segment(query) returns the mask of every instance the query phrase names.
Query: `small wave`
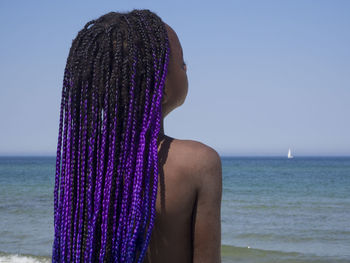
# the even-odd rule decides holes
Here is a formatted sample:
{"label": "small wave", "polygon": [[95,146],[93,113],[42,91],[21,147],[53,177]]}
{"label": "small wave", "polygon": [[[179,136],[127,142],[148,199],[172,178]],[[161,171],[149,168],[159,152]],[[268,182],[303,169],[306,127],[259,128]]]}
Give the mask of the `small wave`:
{"label": "small wave", "polygon": [[51,263],[51,257],[39,256],[32,255],[28,254],[15,254],[0,252],[0,263]]}
{"label": "small wave", "polygon": [[286,252],[270,250],[257,249],[249,247],[238,247],[227,245],[222,245],[221,249],[222,261],[224,263],[231,263],[235,262],[248,263],[269,263],[273,262],[284,263],[330,263],[328,262],[337,263],[349,263],[350,261],[349,257],[345,258],[339,257],[340,258],[328,257],[321,257],[316,255],[310,254],[304,254],[296,252]]}
{"label": "small wave", "polygon": [[[317,238],[299,235],[288,233],[284,234],[268,233],[267,234],[261,233],[243,233],[235,236],[235,238],[240,239],[261,240],[271,240],[277,242],[281,242],[286,241],[295,243],[304,242],[308,242],[316,240],[318,240]],[[330,239],[333,240],[335,239]]]}

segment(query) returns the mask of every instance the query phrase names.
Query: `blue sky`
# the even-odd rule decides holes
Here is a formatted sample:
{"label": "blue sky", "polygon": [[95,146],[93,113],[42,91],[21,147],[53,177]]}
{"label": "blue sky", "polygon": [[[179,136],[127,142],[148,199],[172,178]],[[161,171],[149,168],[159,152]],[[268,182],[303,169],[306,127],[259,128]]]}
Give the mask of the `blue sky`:
{"label": "blue sky", "polygon": [[59,111],[63,72],[71,42],[86,22],[110,11],[129,11],[135,8],[146,8],[155,12],[176,31],[184,51],[184,58],[188,65],[189,90],[185,103],[167,116],[164,125],[166,135],[181,139],[188,139],[200,141],[216,149],[220,155],[286,155],[290,146],[294,156],[309,155],[350,155],[350,15],[350,1],[331,0],[303,1],[181,1],[77,1],[14,1],[0,2],[0,72],[1,76],[0,117],[0,155],[55,155],[57,143]]}

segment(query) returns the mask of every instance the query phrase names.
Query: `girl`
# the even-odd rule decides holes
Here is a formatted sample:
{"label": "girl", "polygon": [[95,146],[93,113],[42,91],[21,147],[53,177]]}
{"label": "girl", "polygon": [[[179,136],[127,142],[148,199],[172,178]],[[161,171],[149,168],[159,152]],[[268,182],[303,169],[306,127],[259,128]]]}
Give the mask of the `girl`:
{"label": "girl", "polygon": [[72,42],[64,74],[57,149],[54,200],[54,237],[52,262],[220,262],[221,227],[220,223],[221,187],[221,161],[217,152],[212,148],[196,141],[174,139],[164,134],[163,121],[165,116],[183,103],[187,95],[188,83],[181,45],[174,30],[151,11],[135,9],[127,13],[111,12],[87,23]]}

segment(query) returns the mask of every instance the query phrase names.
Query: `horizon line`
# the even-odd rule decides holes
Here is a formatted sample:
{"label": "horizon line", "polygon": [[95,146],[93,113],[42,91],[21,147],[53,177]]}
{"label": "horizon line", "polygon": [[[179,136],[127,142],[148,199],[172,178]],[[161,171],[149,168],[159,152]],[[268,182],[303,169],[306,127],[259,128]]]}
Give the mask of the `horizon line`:
{"label": "horizon line", "polygon": [[[256,154],[219,154],[219,156],[224,158],[231,157],[238,157],[236,158],[243,157],[258,157],[262,158],[269,157],[282,157],[287,158],[287,155],[272,155],[266,154],[268,155]],[[43,157],[56,158],[56,155],[35,154],[26,154],[12,155],[14,154],[4,155],[0,154],[0,158],[3,157]],[[305,154],[303,155],[297,155],[296,157],[294,154],[292,159],[296,159],[304,157],[350,157],[350,154],[346,155],[339,155],[335,154],[325,155],[327,154],[321,155]]]}

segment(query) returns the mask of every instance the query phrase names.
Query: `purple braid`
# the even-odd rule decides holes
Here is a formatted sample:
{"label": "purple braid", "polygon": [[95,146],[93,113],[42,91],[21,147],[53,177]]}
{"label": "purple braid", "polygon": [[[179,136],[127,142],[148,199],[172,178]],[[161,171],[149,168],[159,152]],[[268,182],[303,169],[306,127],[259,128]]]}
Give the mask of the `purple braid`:
{"label": "purple braid", "polygon": [[[80,178],[81,172],[80,161],[82,149],[81,148],[81,143],[82,139],[81,137],[82,127],[83,129],[82,125],[79,125],[79,133],[77,137],[78,139],[78,150],[77,154],[78,154],[77,173],[77,204],[75,205],[79,206],[79,200],[80,196],[79,193],[80,187],[80,183],[81,179]],[[76,231],[77,226],[76,222],[78,215],[78,209],[76,209],[74,214],[73,229],[73,251],[76,251],[76,243],[77,229]],[[80,103],[80,109],[82,109],[83,100],[81,98]],[[82,111],[80,111],[79,118],[80,121],[82,118]],[[75,252],[73,256],[73,262],[75,258]]]}
{"label": "purple braid", "polygon": [[[131,85],[129,91],[129,101],[127,117],[127,124],[125,133],[126,137],[124,140],[123,154],[124,152],[123,160],[123,164],[122,171],[124,170],[122,177],[124,176],[124,185],[122,198],[121,211],[118,225],[117,234],[117,238],[116,242],[118,247],[120,246],[120,238],[122,241],[125,236],[125,223],[126,225],[125,219],[127,212],[126,213],[129,198],[128,194],[130,177],[129,168],[130,164],[130,160],[133,160],[131,155],[132,151],[128,152],[131,148],[127,146],[134,146],[133,145],[129,145],[130,129],[131,120],[133,119],[132,112],[133,114],[134,86],[135,85]],[[123,76],[127,65],[124,60],[123,65]],[[121,261],[123,262],[125,260],[123,252],[121,255]],[[131,37],[131,32],[129,30],[128,39],[129,41]],[[124,16],[124,17],[128,24],[128,19]],[[132,71],[132,79],[134,75],[134,71]],[[129,152],[129,157],[127,160],[126,158],[128,155]],[[125,82],[124,80],[123,86],[125,86]],[[122,243],[122,249],[124,244]],[[134,69],[134,63],[133,66]],[[130,48],[129,51],[130,53]]]}
{"label": "purple braid", "polygon": [[[91,262],[95,261],[95,257],[98,256],[96,250],[98,249],[99,243],[98,237],[97,237],[99,228],[97,224],[100,220],[101,195],[104,176],[103,176],[105,168],[105,151],[107,142],[108,108],[109,108],[108,101],[108,91],[104,91],[99,99],[98,105],[102,105],[101,106],[98,111],[98,121],[97,144],[96,176],[95,185],[94,198],[92,198],[94,204],[91,208],[91,218],[89,222],[88,238],[86,250],[88,250],[87,260]],[[94,68],[97,72],[103,70],[99,63],[103,64],[106,58],[102,53],[98,53],[94,62]],[[105,36],[103,36],[102,40],[105,40]],[[100,132],[102,129],[102,135]],[[102,120],[102,123],[99,121]]]}
{"label": "purple braid", "polygon": [[[113,167],[115,148],[115,141],[116,119],[113,115],[109,107],[108,109],[108,113],[113,121],[109,123],[109,130],[110,130],[108,138],[109,145],[108,150],[108,159],[106,175],[105,180],[102,203],[102,212],[101,235],[101,241],[99,261],[103,262],[105,255],[106,250],[107,234],[107,223],[109,211],[110,193],[112,184],[113,176],[113,171],[114,165]],[[106,73],[106,78],[105,87],[108,94],[108,98],[114,96],[110,91],[109,81],[110,79],[110,73],[108,70]],[[110,40],[111,28],[106,29],[107,35],[107,39]],[[105,55],[106,57],[110,58],[110,54],[106,52]],[[117,104],[115,104],[114,111],[117,111]],[[109,106],[113,104],[108,101]],[[111,43],[106,41],[108,45]]]}
{"label": "purple braid", "polygon": [[[112,256],[118,263],[118,258],[119,254],[115,252],[119,249],[115,247],[114,246],[116,238],[116,234],[117,217],[117,213],[120,203],[120,184],[122,175],[121,172],[121,166],[124,155],[120,154],[119,155],[117,168],[116,175],[116,184],[114,196],[113,215],[112,224],[113,227],[112,232]],[[114,59],[117,63],[121,61],[121,45],[122,47],[121,35],[119,31],[117,34],[116,47],[116,51]],[[117,89],[116,96],[116,100],[117,104],[122,96],[119,95],[119,91]],[[120,76],[121,75],[117,74],[116,79],[116,84],[117,86],[120,80]],[[121,146],[120,152],[124,152],[124,144],[122,143]],[[121,137],[122,141],[124,140],[124,132]],[[117,68],[117,73],[121,72]],[[119,121],[118,124],[121,125],[121,121]]]}
{"label": "purple braid", "polygon": [[103,181],[103,177],[105,158],[105,151],[107,136],[107,129],[108,121],[107,123],[108,102],[108,91],[105,96],[103,114],[102,140],[100,152],[99,150],[99,160],[98,158],[99,164],[97,174],[98,175],[97,180],[96,188],[94,193],[95,197],[94,204],[95,204],[94,209],[94,213],[93,217],[92,226],[91,225],[92,232],[90,244],[91,244],[90,251],[90,255],[91,261],[92,261],[96,260],[94,259],[95,253],[93,253],[98,242],[94,234],[96,233],[94,230],[96,226],[97,221],[97,217],[99,217],[100,208],[101,204],[101,194]]}
{"label": "purple braid", "polygon": [[[62,248],[62,242],[63,230],[62,223],[63,221],[61,217],[63,209],[63,204],[65,184],[66,176],[65,177],[66,171],[66,159],[67,147],[68,125],[68,103],[67,99],[69,90],[68,87],[65,93],[65,116],[64,125],[63,146],[62,169],[61,175],[60,196],[57,215],[59,217],[56,219],[57,225],[55,228],[55,237],[57,238],[54,243],[55,243],[55,251],[54,249],[55,254],[53,254],[53,260],[58,262],[61,258],[60,250],[61,251],[62,251],[61,246]],[[69,82],[67,78],[65,76],[64,84],[64,88],[69,86]]]}
{"label": "purple braid", "polygon": [[[145,243],[141,251],[141,254],[139,258],[139,262],[142,262],[141,259],[144,255],[150,238],[154,223],[155,215],[155,205],[157,193],[158,179],[158,158],[157,139],[159,132],[160,128],[161,112],[161,103],[165,81],[165,78],[167,74],[168,63],[169,59],[169,52],[170,52],[168,43],[166,40],[166,46],[165,61],[164,65],[162,78],[159,87],[158,91],[158,95],[156,105],[157,105],[156,112],[156,123],[154,131],[154,135],[152,137],[152,144],[151,144],[153,152],[154,167],[153,169],[154,173],[153,182],[153,190],[151,200],[151,217]],[[166,38],[168,41],[167,37]]]}
{"label": "purple braid", "polygon": [[[97,154],[99,147],[99,128],[98,121],[99,123],[98,99],[95,81],[93,81],[91,85],[92,85],[91,112],[92,115],[90,124],[91,129],[89,141],[88,166],[88,177],[85,201],[86,205],[86,208],[84,212],[84,217],[83,228],[84,226],[83,242],[82,246],[84,247],[84,262],[87,262],[89,260],[90,252],[89,248],[91,244],[90,241],[91,226],[93,218],[93,199],[92,194],[94,191],[94,185],[97,171],[94,165],[94,158]],[[93,73],[93,79],[96,79],[96,71],[98,63],[100,56],[96,56],[96,60],[92,60],[89,62],[89,66],[94,68]],[[92,53],[94,55],[98,47],[97,42],[96,41]],[[100,35],[100,32],[97,32],[92,42]],[[90,22],[86,24],[89,25]]]}
{"label": "purple braid", "polygon": [[63,212],[63,221],[61,227],[63,227],[63,231],[61,231],[61,250],[62,252],[60,261],[65,261],[66,247],[67,243],[66,242],[67,224],[68,210],[68,205],[67,205],[69,193],[68,189],[69,185],[70,174],[71,146],[71,123],[72,115],[70,110],[69,107],[71,107],[71,96],[69,96],[68,105],[67,104],[68,120],[68,124],[67,131],[68,129],[67,146],[67,157],[66,155],[67,160],[65,164],[66,168],[65,167],[64,186],[64,196],[62,208]]}
{"label": "purple braid", "polygon": [[81,186],[80,189],[76,192],[79,194],[78,205],[77,210],[76,208],[77,213],[79,212],[78,224],[78,228],[77,232],[76,243],[77,241],[75,252],[76,250],[75,256],[72,261],[80,261],[81,252],[80,249],[81,245],[82,227],[82,220],[84,204],[83,199],[84,199],[85,179],[85,173],[86,175],[85,166],[86,147],[87,127],[87,97],[88,99],[87,92],[87,86],[85,86],[83,94],[84,96],[84,103],[82,106],[84,105],[84,123],[83,127],[84,127],[83,131],[82,148],[83,158],[77,160],[82,163],[81,164],[81,180],[78,180],[78,186],[79,186],[81,182]]}
{"label": "purple braid", "polygon": [[[87,131],[88,101],[88,83],[86,82],[83,87],[80,103],[80,120],[83,121],[83,125],[80,125],[79,137],[79,141],[78,164],[78,169],[79,173],[77,177],[78,177],[77,201],[77,205],[75,215],[74,224],[74,240],[73,238],[74,246],[73,251],[75,252],[73,256],[73,261],[80,261],[81,254],[82,238],[83,219],[84,205],[86,205],[86,202],[84,202],[85,189],[86,173],[86,151]],[[93,45],[98,35],[99,36],[100,32],[96,33],[98,34],[93,35],[93,41],[83,41],[83,45],[87,45],[87,50],[93,48],[93,52],[96,51],[96,45]],[[87,51],[84,58],[87,59]],[[84,110],[84,114],[82,114],[82,110]],[[77,229],[76,227],[76,223],[78,223]],[[80,151],[83,151],[81,156]],[[84,67],[84,74],[86,69]],[[81,136],[81,131],[83,133]],[[80,144],[80,139],[82,141]],[[90,159],[90,155],[88,158]],[[85,211],[87,210],[85,207]]]}
{"label": "purple braid", "polygon": [[[63,88],[62,89],[62,95],[60,111],[60,115],[59,132],[57,149],[56,162],[55,186],[54,191],[54,221],[55,235],[54,239],[53,250],[52,252],[54,261],[58,261],[58,252],[59,254],[58,248],[59,244],[58,235],[60,230],[59,229],[59,222],[58,197],[58,193],[60,181],[62,186],[62,171],[60,166],[61,160],[61,152],[62,136],[63,116],[63,112],[66,105],[66,101],[65,100],[66,96],[67,82],[67,72],[65,72]],[[67,112],[66,110],[65,113]],[[65,135],[64,138],[66,137]]]}
{"label": "purple braid", "polygon": [[[144,208],[143,215],[144,213],[142,229],[144,230],[149,219],[149,199],[150,177],[150,173],[151,163],[155,161],[153,158],[152,149],[152,140],[151,143],[148,155],[148,160],[149,160],[147,165],[145,181],[145,192],[148,194],[145,194],[143,205]],[[155,86],[156,88],[159,78],[159,76],[157,68],[160,63],[160,57],[158,61],[156,58],[155,51],[153,40],[154,41],[152,37],[150,37],[151,41],[150,40],[150,44],[152,48],[152,56],[155,63],[153,63],[154,70],[155,74]],[[142,250],[141,249],[141,254],[139,258],[139,262],[141,262],[143,258],[145,253],[145,249],[147,248],[149,242],[148,240],[144,240],[143,244],[141,244]],[[138,12],[140,19],[145,26],[148,31],[150,31],[150,28],[147,22],[142,13]],[[151,107],[147,124],[147,128],[152,118],[153,120],[153,107]],[[157,94],[155,91],[152,100],[151,105],[154,106],[155,97]],[[154,136],[153,134],[150,136]]]}
{"label": "purple braid", "polygon": [[[76,172],[77,165],[76,164],[77,151],[76,147],[79,137],[79,126],[77,118],[77,114],[78,108],[73,106],[73,113],[71,117],[72,119],[72,126],[71,131],[72,133],[70,137],[71,139],[71,157],[69,177],[69,183],[67,203],[67,223],[66,221],[67,229],[67,247],[68,245],[67,261],[71,263],[72,249],[73,249],[71,245],[73,242],[73,238],[71,234],[72,229],[74,225],[73,223],[74,215],[74,209],[75,203],[72,203],[72,200],[74,200],[74,180]],[[77,92],[74,92],[72,105],[75,105],[76,102],[77,104],[78,96]]]}
{"label": "purple braid", "polygon": [[[126,182],[123,193],[122,214],[122,221],[121,225],[123,226],[122,239],[122,262],[128,257],[126,254],[126,247],[128,242],[129,234],[128,236],[129,231],[129,227],[128,216],[130,209],[130,203],[131,199],[130,194],[130,186],[132,186],[133,176],[132,172],[134,160],[135,152],[134,154],[135,142],[134,144],[135,136],[135,126],[136,122],[135,111],[133,110],[134,104],[134,98],[135,80],[134,82],[136,71],[136,62],[137,64],[136,54],[133,53],[134,49],[130,44],[129,49],[130,54],[133,54],[132,74],[130,84],[130,99],[129,108],[128,125],[132,119],[131,136],[129,158],[126,164]],[[128,35],[132,41],[131,34]],[[129,128],[127,126],[127,131]]]}
{"label": "purple braid", "polygon": [[[134,229],[133,235],[129,243],[129,251],[128,255],[134,255],[134,251],[138,234],[143,231],[139,230],[140,220],[140,213],[139,209],[142,198],[139,195],[142,189],[142,165],[143,155],[145,147],[145,133],[149,126],[151,119],[153,119],[153,112],[154,108],[152,107],[149,113],[145,112],[142,124],[141,140],[139,144],[138,158],[138,162],[136,168],[136,175],[134,181],[134,185],[136,185],[135,190],[133,194],[133,199],[134,205],[132,205],[133,211],[131,217],[132,220],[136,220],[136,225]],[[156,106],[157,109],[160,104],[154,104],[154,100],[157,93],[155,92],[153,96],[151,104]],[[145,105],[145,108],[148,109],[148,101]],[[156,88],[158,79],[156,78],[155,86]],[[156,71],[156,64],[154,64],[154,67]],[[146,171],[146,177],[149,175]],[[159,76],[157,71],[156,77]],[[152,50],[153,54],[154,56],[154,50]],[[154,135],[153,133],[152,137],[153,139]],[[137,213],[137,218],[135,218]],[[137,212],[135,211],[137,208]],[[153,44],[152,47],[153,49]]]}
{"label": "purple braid", "polygon": [[[87,194],[87,204],[86,211],[88,211],[88,214],[86,215],[87,219],[86,221],[91,222],[92,218],[92,195],[93,189],[92,191],[93,181],[93,174],[94,170],[93,165],[93,159],[94,153],[96,150],[95,143],[95,139],[97,128],[97,107],[94,105],[97,105],[97,100],[96,96],[95,91],[93,91],[92,96],[92,109],[93,117],[91,121],[92,133],[92,134],[89,141],[89,168]],[[84,262],[87,262],[89,254],[88,255],[89,250],[85,248],[84,253]],[[86,234],[85,239],[87,239],[88,236]],[[85,233],[88,233],[88,231],[85,231]]]}

